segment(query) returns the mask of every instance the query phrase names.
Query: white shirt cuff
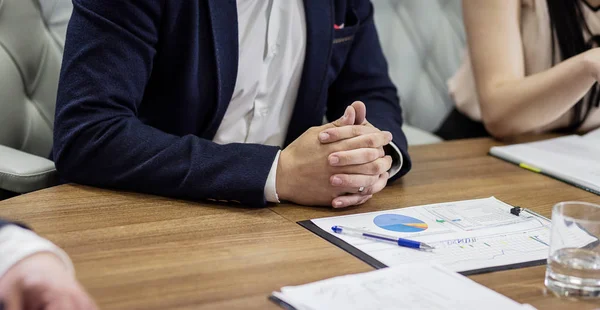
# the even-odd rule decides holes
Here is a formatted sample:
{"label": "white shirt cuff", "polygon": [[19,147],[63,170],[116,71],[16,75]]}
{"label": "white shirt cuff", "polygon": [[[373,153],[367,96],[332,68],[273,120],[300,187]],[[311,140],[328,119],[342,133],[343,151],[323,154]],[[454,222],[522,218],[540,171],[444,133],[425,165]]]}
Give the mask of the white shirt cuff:
{"label": "white shirt cuff", "polygon": [[389,171],[389,176],[390,178],[394,176],[399,172],[402,167],[403,163],[403,158],[402,154],[397,146],[392,142],[391,141],[389,145],[390,145],[396,153],[398,157],[392,156],[393,158],[397,158],[397,160],[394,160],[392,166]]}
{"label": "white shirt cuff", "polygon": [[280,203],[276,189],[276,178],[278,163],[281,151],[278,151],[275,158],[269,173],[265,186],[264,191],[265,197],[268,202],[276,203]]}
{"label": "white shirt cuff", "polygon": [[65,252],[51,242],[40,237],[32,231],[13,225],[8,225],[0,228],[0,278],[14,265],[24,259],[34,254],[41,252],[49,252],[55,254],[64,264],[69,273],[74,274],[74,269],[73,264]]}

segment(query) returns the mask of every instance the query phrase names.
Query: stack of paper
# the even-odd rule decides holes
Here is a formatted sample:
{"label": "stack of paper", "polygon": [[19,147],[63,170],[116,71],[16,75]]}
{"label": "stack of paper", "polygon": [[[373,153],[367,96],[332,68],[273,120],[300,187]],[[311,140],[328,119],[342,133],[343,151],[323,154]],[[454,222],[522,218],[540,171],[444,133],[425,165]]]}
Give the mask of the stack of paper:
{"label": "stack of paper", "polygon": [[386,268],[366,273],[338,277],[300,286],[288,287],[283,287],[280,292],[273,292],[271,299],[286,308],[301,310],[334,309],[358,310],[369,309],[383,310],[390,309],[426,309],[431,310],[452,309],[475,310],[484,309],[515,310],[536,309],[529,305],[522,305],[439,265],[417,264]]}
{"label": "stack of paper", "polygon": [[574,135],[536,142],[499,147],[494,147],[490,150],[490,154],[533,171],[542,173],[560,180],[585,189],[600,195],[600,129],[583,136]]}

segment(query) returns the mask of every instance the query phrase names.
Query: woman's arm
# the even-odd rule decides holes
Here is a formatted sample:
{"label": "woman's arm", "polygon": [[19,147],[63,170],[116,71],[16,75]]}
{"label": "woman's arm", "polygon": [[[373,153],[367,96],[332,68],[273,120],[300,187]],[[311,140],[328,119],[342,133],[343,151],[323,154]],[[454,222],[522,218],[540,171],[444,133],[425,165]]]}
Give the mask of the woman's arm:
{"label": "woman's arm", "polygon": [[475,77],[483,121],[488,131],[494,136],[500,138],[525,133],[546,125],[556,120],[576,104],[589,90],[596,80],[592,69],[600,60],[600,50],[594,49],[564,61],[548,70],[526,77],[520,29],[520,0],[463,0],[464,23],[466,27],[469,49]]}

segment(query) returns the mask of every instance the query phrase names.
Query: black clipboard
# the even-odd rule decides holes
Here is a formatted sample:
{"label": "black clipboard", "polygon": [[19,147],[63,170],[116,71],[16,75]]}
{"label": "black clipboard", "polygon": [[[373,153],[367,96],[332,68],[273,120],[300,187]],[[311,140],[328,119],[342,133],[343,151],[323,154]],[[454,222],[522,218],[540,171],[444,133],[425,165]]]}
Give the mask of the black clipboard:
{"label": "black clipboard", "polygon": [[296,310],[296,308],[288,303],[277,297],[273,295],[270,295],[268,298],[269,300],[278,305],[282,308],[286,310]]}
{"label": "black clipboard", "polygon": [[[345,251],[373,267],[377,269],[386,268],[388,266],[339,238],[336,237],[323,230],[310,220],[296,222],[296,223]],[[493,272],[523,268],[536,266],[545,265],[547,260],[545,259],[499,266],[490,267],[460,272],[458,273],[465,276]]]}

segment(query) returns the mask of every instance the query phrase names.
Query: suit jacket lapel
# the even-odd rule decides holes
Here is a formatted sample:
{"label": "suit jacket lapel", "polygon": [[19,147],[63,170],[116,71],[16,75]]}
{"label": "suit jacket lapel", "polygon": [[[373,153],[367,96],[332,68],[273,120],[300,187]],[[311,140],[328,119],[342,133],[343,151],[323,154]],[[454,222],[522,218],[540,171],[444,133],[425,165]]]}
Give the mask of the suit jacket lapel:
{"label": "suit jacket lapel", "polygon": [[204,137],[212,139],[217,131],[229,104],[235,87],[239,59],[237,7],[236,0],[208,0],[214,44],[217,78],[218,105],[214,116],[208,128]]}
{"label": "suit jacket lapel", "polygon": [[307,28],[307,41],[305,61],[298,96],[286,138],[286,145],[290,143],[303,133],[309,126],[320,125],[322,116],[315,120],[309,116],[322,115],[322,113],[315,113],[315,109],[319,108],[319,100],[326,86],[325,80],[332,46],[333,30],[333,0],[304,0]]}

